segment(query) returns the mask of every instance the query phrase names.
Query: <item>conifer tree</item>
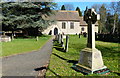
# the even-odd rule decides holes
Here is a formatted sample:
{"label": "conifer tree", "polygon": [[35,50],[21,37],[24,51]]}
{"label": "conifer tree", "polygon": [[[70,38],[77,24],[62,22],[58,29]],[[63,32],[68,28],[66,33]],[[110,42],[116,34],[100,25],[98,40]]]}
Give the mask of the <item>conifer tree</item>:
{"label": "conifer tree", "polygon": [[79,6],[78,8],[77,6],[76,11],[78,11],[80,17],[81,15],[82,17],[82,11],[81,13]]}
{"label": "conifer tree", "polygon": [[64,5],[62,5],[61,10],[66,10]]}
{"label": "conifer tree", "polygon": [[21,3],[15,2],[2,2],[4,3],[0,3],[1,8],[2,6],[2,11],[1,16],[2,14],[2,27],[4,31],[8,29],[9,30],[13,31],[17,28],[29,28],[27,27],[39,28],[43,29],[50,25],[53,21],[54,20],[45,20],[45,17],[49,16],[53,13],[52,9],[54,9],[56,5],[56,3],[50,2],[19,2]]}

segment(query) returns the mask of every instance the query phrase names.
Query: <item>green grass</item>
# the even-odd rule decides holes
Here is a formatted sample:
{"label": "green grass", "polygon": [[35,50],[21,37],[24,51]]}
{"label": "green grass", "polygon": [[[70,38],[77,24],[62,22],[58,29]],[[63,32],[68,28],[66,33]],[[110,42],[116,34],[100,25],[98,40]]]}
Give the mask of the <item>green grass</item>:
{"label": "green grass", "polygon": [[[53,49],[53,50],[50,61],[49,67],[46,73],[46,76],[59,76],[57,77],[62,76],[85,76],[81,73],[76,71],[71,68],[75,62],[77,62],[79,58],[81,49],[84,49],[86,47],[87,39],[83,37],[79,39],[78,36],[76,36],[72,35],[71,37],[70,35],[69,42],[69,51],[67,52],[66,53],[54,48]],[[120,75],[120,72],[118,70],[118,58],[119,60],[118,52],[119,54],[118,47],[120,50],[120,46],[119,48],[117,43],[104,42],[100,41],[96,41],[96,48],[99,49],[102,53],[104,64],[112,71],[114,71],[108,75],[106,76],[118,76],[119,73]],[[89,75],[86,76],[100,76],[102,75],[91,74]]]}
{"label": "green grass", "polygon": [[45,36],[43,37],[39,37],[39,39],[40,40],[36,41],[36,38],[28,39],[16,39],[10,42],[4,42],[0,43],[1,45],[2,43],[2,56],[7,56],[15,54],[23,53],[28,52],[30,52],[34,50],[39,50],[45,43],[49,38],[50,40],[50,36]]}

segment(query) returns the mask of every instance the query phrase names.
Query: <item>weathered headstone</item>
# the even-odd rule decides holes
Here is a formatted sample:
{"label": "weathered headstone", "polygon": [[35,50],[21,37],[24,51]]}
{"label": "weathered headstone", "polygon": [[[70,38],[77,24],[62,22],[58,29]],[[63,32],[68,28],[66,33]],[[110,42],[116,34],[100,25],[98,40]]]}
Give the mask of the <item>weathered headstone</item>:
{"label": "weathered headstone", "polygon": [[66,39],[66,35],[63,35],[63,39]]}
{"label": "weathered headstone", "polygon": [[0,38],[0,42],[10,42],[11,40],[11,38],[10,37],[5,35],[1,35]]}
{"label": "weathered headstone", "polygon": [[63,48],[64,43],[63,39],[63,35],[61,33],[61,42]]}
{"label": "weathered headstone", "polygon": [[68,52],[68,47],[69,39],[69,35],[66,35],[66,41],[65,48],[65,52]]}
{"label": "weathered headstone", "polygon": [[61,34],[59,32],[58,37],[58,41],[60,45],[61,43]]}
{"label": "weathered headstone", "polygon": [[65,50],[64,42],[63,38],[63,34],[61,34],[61,43],[64,50]]}
{"label": "weathered headstone", "polygon": [[83,34],[84,37],[87,37],[87,33],[85,31]]}
{"label": "weathered headstone", "polygon": [[61,43],[63,43],[63,34],[61,34]]}
{"label": "weathered headstone", "polygon": [[99,15],[97,15],[97,13],[93,10],[95,9],[89,9],[85,11],[84,18],[84,22],[85,20],[88,25],[88,37],[87,44],[87,48],[83,49],[80,53],[80,58],[78,62],[79,63],[72,67],[76,69],[77,69],[77,70],[87,74],[93,73],[91,74],[95,73],[98,73],[99,71],[99,74],[104,73],[110,72],[109,71],[106,66],[104,66],[101,53],[98,49],[95,48],[95,34],[94,30],[95,22],[100,19]]}
{"label": "weathered headstone", "polygon": [[58,35],[55,35],[55,39],[53,40],[58,41]]}
{"label": "weathered headstone", "polygon": [[40,40],[39,39],[37,35],[36,37],[36,41]]}
{"label": "weathered headstone", "polygon": [[79,34],[79,39],[80,37],[80,32]]}

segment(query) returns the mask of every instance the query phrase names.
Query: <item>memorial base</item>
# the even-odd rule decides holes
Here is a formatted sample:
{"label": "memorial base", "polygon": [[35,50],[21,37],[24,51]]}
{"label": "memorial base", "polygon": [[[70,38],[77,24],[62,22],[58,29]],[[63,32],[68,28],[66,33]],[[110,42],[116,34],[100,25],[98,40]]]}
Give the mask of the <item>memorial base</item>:
{"label": "memorial base", "polygon": [[105,74],[110,72],[110,70],[106,68],[108,67],[104,66],[103,68],[95,70],[93,70],[89,68],[79,64],[75,64],[77,65],[73,65],[72,68],[82,73],[87,75],[90,74]]}
{"label": "memorial base", "polygon": [[73,66],[74,69],[86,74],[94,74],[92,73],[99,74],[104,74],[109,72],[109,71],[106,66],[104,66],[101,53],[98,49],[94,48],[95,49],[88,48],[86,48],[82,50],[80,54],[80,58],[78,62],[78,64],[74,65]]}

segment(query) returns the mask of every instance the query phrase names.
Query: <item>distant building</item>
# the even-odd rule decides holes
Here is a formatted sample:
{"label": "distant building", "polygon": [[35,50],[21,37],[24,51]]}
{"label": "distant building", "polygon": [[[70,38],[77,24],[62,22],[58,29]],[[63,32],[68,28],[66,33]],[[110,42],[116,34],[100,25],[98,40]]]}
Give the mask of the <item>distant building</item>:
{"label": "distant building", "polygon": [[[83,17],[79,17],[78,11],[73,11],[59,10],[60,11],[55,11],[57,12],[48,18],[48,19],[52,20],[56,20],[56,23],[51,25],[52,26],[50,26],[45,30],[41,33],[45,34],[54,35],[61,33],[68,34],[76,34],[77,33],[78,34],[82,32],[82,33],[86,32],[87,34],[87,24],[84,20],[83,22]],[[95,28],[95,32],[98,32],[98,24],[96,21]]]}

